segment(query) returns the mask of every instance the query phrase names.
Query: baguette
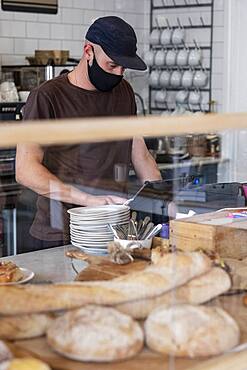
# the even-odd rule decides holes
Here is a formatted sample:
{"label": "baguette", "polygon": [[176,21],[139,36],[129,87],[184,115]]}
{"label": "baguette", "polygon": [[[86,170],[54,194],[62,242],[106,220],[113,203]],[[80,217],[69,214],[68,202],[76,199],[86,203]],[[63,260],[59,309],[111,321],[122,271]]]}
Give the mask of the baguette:
{"label": "baguette", "polygon": [[116,309],[131,316],[136,319],[144,319],[150,314],[152,310],[161,305],[174,303],[179,304],[179,303],[200,304],[204,303],[229,290],[231,286],[231,281],[229,276],[222,268],[215,267],[206,273],[189,281],[189,282],[173,291],[168,292],[159,296],[152,298],[137,300],[116,305]]}
{"label": "baguette", "polygon": [[0,301],[0,314],[5,315],[12,315],[53,311],[77,308],[89,304],[93,304],[110,306],[138,299],[152,298],[184,284],[195,277],[205,273],[211,269],[211,261],[207,256],[199,252],[191,253],[178,253],[168,254],[164,256],[155,264],[149,266],[143,270],[131,273],[114,279],[109,281],[89,282],[76,282],[64,284],[42,285],[10,286],[4,286],[0,287],[0,296],[5,298]]}
{"label": "baguette", "polygon": [[52,315],[38,314],[34,314],[32,315],[8,316],[4,316],[0,317],[0,339],[8,340],[12,340],[29,339],[45,335],[46,332],[53,320]]}

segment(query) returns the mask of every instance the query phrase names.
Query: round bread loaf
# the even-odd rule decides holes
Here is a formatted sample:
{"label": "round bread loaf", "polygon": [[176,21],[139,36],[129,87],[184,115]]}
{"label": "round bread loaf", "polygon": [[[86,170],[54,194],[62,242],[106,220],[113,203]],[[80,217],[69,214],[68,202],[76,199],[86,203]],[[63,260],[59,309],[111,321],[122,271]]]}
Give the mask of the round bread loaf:
{"label": "round bread loaf", "polygon": [[77,310],[71,311],[56,319],[48,330],[47,335],[48,342],[53,349],[66,357],[80,361],[107,362],[129,358],[137,354],[142,349],[144,340],[142,330],[138,323],[134,321],[131,317],[121,313],[114,309],[100,306],[89,305]]}
{"label": "round bread loaf", "polygon": [[4,342],[0,340],[0,365],[3,361],[4,362],[11,359],[13,357],[11,352],[7,346]]}
{"label": "round bread loaf", "polygon": [[18,358],[11,360],[7,368],[7,370],[29,370],[27,369],[36,370],[51,370],[51,368],[45,363],[44,362],[34,358],[27,358],[17,359]]}
{"label": "round bread loaf", "polygon": [[220,354],[236,346],[239,342],[240,334],[239,327],[232,317],[221,308],[215,307],[194,306],[185,304],[167,307],[162,306],[152,311],[145,323],[145,328],[146,342],[149,348],[160,353],[173,355],[178,357],[182,356],[191,357],[202,357]]}
{"label": "round bread loaf", "polygon": [[31,315],[9,316],[0,316],[0,339],[11,340],[28,339],[45,335],[46,332],[53,320],[52,316],[45,314],[29,314]]}

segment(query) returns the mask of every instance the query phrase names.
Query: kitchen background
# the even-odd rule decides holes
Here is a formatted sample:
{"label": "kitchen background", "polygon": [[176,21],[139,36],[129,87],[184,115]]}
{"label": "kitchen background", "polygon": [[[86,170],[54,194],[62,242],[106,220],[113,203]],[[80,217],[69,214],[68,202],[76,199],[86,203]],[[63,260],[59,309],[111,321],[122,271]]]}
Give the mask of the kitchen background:
{"label": "kitchen background", "polygon": [[[33,56],[36,49],[53,50],[70,50],[70,57],[81,58],[83,43],[83,37],[89,25],[98,17],[106,15],[116,15],[121,17],[131,24],[137,33],[139,54],[143,56],[149,49],[151,0],[58,0],[58,11],[57,15],[13,12],[4,11],[0,9],[0,66],[29,64],[25,56]],[[237,112],[246,111],[247,103],[247,96],[246,92],[247,76],[246,62],[247,58],[247,49],[245,42],[247,31],[247,0],[214,0],[212,58],[212,110],[216,112]],[[246,147],[247,133],[243,132],[229,132],[221,134],[220,159],[217,165],[216,176],[218,182],[246,181],[247,165],[247,151]],[[206,7],[173,9],[156,11],[153,17],[153,23],[157,17],[159,25],[166,26],[166,17],[172,27],[177,26],[177,17],[183,25],[188,25],[189,16],[193,24],[199,24],[202,17],[204,24],[210,23],[210,9]],[[146,112],[149,108],[149,72],[143,72],[127,71],[127,77],[136,92],[143,99]],[[203,3],[209,4],[210,0],[153,0],[156,6],[167,6]],[[203,46],[208,40],[207,29],[194,29],[194,36],[190,36],[190,43],[195,38],[199,46]],[[15,215],[10,208],[6,212],[5,223],[12,229]],[[204,64],[209,67],[209,54],[204,53]],[[14,241],[10,238],[9,245]]]}
{"label": "kitchen background", "polygon": [[[133,25],[136,31],[139,42],[139,52],[142,56],[149,47],[150,17],[150,0],[58,0],[58,14],[52,15],[0,11],[0,65],[29,63],[24,58],[29,55],[33,55],[35,49],[68,49],[72,57],[79,58],[81,54],[83,36],[87,28],[95,18],[104,15],[114,14],[120,16]],[[247,14],[247,4],[245,0],[214,0],[214,23],[212,79],[212,99],[215,103],[215,111],[220,112],[246,111],[246,106],[245,80],[247,82],[245,35],[247,30],[246,18]],[[243,169],[247,169],[245,145],[246,139],[245,135],[223,135],[222,142],[222,157],[233,159],[226,172],[225,164],[218,175],[219,181],[244,180],[244,173]],[[141,95],[145,102],[145,108],[148,109],[148,73],[129,72],[128,77],[137,93]],[[180,9],[179,14],[180,19],[188,21],[189,15],[195,23],[200,16],[207,22],[209,15],[207,8],[193,9]],[[196,35],[198,42],[203,41],[203,33],[199,34]],[[178,15],[177,11],[169,11],[169,20],[174,15]],[[173,0],[165,0],[163,4],[174,5]],[[162,5],[164,0],[155,0],[157,5]],[[184,4],[184,0],[176,0],[176,4]],[[187,3],[195,4],[197,0],[187,0]],[[200,0],[200,3],[208,3],[208,0]]]}

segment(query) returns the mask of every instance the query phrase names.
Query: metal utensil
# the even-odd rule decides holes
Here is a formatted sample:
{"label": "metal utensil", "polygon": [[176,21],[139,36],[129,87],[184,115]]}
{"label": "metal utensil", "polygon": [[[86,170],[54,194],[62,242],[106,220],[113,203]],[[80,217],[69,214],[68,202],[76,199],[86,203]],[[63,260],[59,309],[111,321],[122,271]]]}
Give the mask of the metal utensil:
{"label": "metal utensil", "polygon": [[135,194],[132,198],[128,199],[123,205],[128,205],[135,200],[139,193],[146,187],[149,182],[147,181],[145,181],[143,185],[141,187]]}
{"label": "metal utensil", "polygon": [[131,215],[131,219],[134,221],[136,221],[137,216],[137,212],[135,211],[133,211]]}
{"label": "metal utensil", "polygon": [[120,239],[117,232],[111,224],[108,224],[109,229],[111,230],[113,234],[116,239]]}
{"label": "metal utensil", "polygon": [[147,226],[151,219],[149,218],[151,217],[146,216],[142,222],[142,224],[138,233],[138,239],[141,239],[143,233],[144,233]]}
{"label": "metal utensil", "polygon": [[147,235],[150,233],[154,226],[154,224],[150,222],[144,230],[143,232],[139,238],[141,240],[145,240]]}
{"label": "metal utensil", "polygon": [[159,233],[162,228],[162,226],[163,225],[159,224],[157,225],[152,229],[148,235],[146,235],[146,239],[150,239]]}
{"label": "metal utensil", "polygon": [[136,241],[138,239],[138,235],[135,223],[133,219],[131,217],[130,222],[132,226],[132,229],[134,233],[135,239]]}

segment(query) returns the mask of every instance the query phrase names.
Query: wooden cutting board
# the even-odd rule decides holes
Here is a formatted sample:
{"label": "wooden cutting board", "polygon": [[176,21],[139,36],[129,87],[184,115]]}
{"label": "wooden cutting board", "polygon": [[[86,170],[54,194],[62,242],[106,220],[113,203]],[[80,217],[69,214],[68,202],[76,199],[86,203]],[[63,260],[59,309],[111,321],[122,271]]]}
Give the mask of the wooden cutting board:
{"label": "wooden cutting board", "polygon": [[133,262],[125,265],[119,265],[114,263],[110,261],[109,257],[90,256],[86,255],[84,258],[85,261],[88,262],[88,266],[81,271],[77,276],[76,280],[82,281],[103,280],[109,280],[119,276],[129,274],[130,272],[143,270],[151,262],[144,260],[137,259]]}
{"label": "wooden cutting board", "polygon": [[170,242],[172,246],[176,246],[178,249],[190,251],[199,249],[211,252],[215,252],[219,253],[221,257],[226,257],[231,258],[242,259],[247,257],[247,219],[238,218],[232,219],[228,217],[230,211],[222,211],[197,215],[184,219],[171,221],[170,226]]}

